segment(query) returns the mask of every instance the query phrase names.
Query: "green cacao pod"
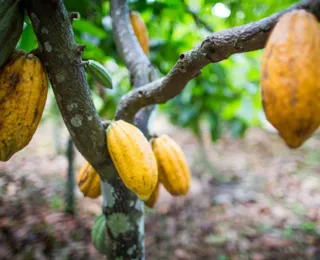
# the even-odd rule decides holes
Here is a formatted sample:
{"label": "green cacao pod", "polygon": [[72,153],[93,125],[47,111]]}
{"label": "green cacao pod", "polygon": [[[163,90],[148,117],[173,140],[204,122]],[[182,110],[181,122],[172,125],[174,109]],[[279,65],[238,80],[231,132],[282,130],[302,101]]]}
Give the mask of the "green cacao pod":
{"label": "green cacao pod", "polygon": [[14,50],[21,35],[23,27],[24,17],[24,12],[21,0],[0,0],[0,68],[4,65],[11,55]]}
{"label": "green cacao pod", "polygon": [[96,218],[91,232],[91,236],[92,242],[97,250],[102,254],[105,254],[106,249],[105,244],[105,233],[106,223],[105,216],[102,214]]}
{"label": "green cacao pod", "polygon": [[101,64],[100,63],[93,60],[88,60],[87,62],[87,66],[85,66],[86,69],[89,74],[100,84],[106,88],[112,89],[113,87],[112,79],[110,74],[106,68]]}

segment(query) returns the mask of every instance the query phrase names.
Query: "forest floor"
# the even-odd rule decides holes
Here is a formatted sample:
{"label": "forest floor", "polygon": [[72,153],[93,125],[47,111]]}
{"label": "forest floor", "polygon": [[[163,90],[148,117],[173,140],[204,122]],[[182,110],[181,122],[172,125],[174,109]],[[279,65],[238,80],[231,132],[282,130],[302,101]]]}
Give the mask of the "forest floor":
{"label": "forest floor", "polygon": [[[146,209],[146,258],[150,260],[161,259],[187,260],[192,259],[235,260],[239,259],[266,260],[291,259],[320,260],[320,134],[315,135],[300,148],[295,150],[288,149],[276,134],[257,129],[250,129],[243,139],[233,139],[227,134],[216,143],[212,143],[204,126],[203,133],[203,146],[188,131],[174,127],[163,117],[155,125],[159,133],[167,133],[183,147],[191,167],[193,176],[191,190],[186,197],[171,197],[162,187],[160,199],[153,210]],[[76,187],[76,216],[64,213],[64,196],[67,167],[67,160],[63,153],[56,153],[65,149],[68,135],[64,128],[58,131],[58,127],[48,120],[40,126],[29,146],[17,154],[7,163],[0,163],[0,259],[104,259],[94,248],[90,241],[90,231],[95,217],[101,213],[101,198],[93,200],[84,198]],[[75,164],[77,170],[84,161],[81,155],[77,153]]]}

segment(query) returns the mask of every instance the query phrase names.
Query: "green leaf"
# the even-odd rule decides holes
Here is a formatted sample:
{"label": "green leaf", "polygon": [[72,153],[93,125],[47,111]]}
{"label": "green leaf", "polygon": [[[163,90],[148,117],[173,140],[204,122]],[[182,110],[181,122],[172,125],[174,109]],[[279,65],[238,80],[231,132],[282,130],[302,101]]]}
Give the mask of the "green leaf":
{"label": "green leaf", "polygon": [[81,32],[84,32],[97,37],[100,39],[103,39],[107,37],[107,35],[105,31],[87,20],[82,19],[80,20],[75,20],[73,23],[73,28]]}
{"label": "green leaf", "polygon": [[33,28],[29,21],[28,22],[27,20],[26,25],[22,33],[20,40],[18,44],[18,48],[21,49],[26,50],[24,51],[29,52],[36,48],[37,48],[37,43]]}

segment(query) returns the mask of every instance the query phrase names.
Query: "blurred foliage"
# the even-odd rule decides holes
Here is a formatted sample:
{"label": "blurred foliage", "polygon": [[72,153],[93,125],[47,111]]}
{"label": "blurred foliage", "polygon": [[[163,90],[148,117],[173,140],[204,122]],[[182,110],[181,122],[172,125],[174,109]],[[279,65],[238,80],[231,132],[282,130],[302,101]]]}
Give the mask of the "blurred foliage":
{"label": "blurred foliage", "polygon": [[[242,136],[248,126],[259,125],[262,114],[259,88],[260,64],[262,50],[249,53],[234,55],[225,61],[205,67],[200,76],[190,82],[180,95],[161,106],[161,110],[168,114],[172,122],[180,126],[191,129],[195,135],[200,135],[200,123],[207,122],[213,141],[217,140],[224,131],[229,130],[233,136]],[[215,32],[257,20],[282,10],[298,1],[286,0],[259,0],[255,1],[243,0],[226,0],[222,1],[210,0],[130,0],[129,4],[131,9],[139,11],[147,25],[151,42],[151,52],[149,56],[152,62],[159,70],[163,76],[168,73],[177,60],[180,54],[190,50],[212,33],[202,25],[204,23]],[[72,22],[76,41],[86,45],[86,49],[83,55],[83,59],[94,59],[104,64],[111,72],[115,85],[114,90],[108,90],[102,95],[95,83],[89,78],[94,101],[102,116],[109,119],[113,118],[116,105],[122,95],[130,89],[127,71],[117,52],[113,40],[111,19],[109,15],[110,2],[102,0],[65,0],[64,3],[69,11],[80,12],[81,18]],[[24,31],[18,47],[29,51],[36,48],[37,44],[30,21],[26,20]],[[58,110],[54,108],[56,102],[51,102],[53,107],[47,115],[57,114]],[[202,21],[202,24],[195,20],[194,15]]]}

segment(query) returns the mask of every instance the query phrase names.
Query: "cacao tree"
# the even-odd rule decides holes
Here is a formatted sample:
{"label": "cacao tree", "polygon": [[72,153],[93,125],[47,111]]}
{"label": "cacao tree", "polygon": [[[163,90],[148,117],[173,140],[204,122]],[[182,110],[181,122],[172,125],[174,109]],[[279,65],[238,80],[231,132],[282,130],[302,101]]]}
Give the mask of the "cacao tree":
{"label": "cacao tree", "polygon": [[[106,231],[98,236],[103,238],[105,243],[98,242],[102,252],[110,259],[144,259],[144,204],[137,196],[125,186],[116,169],[107,147],[106,124],[99,114],[108,119],[122,120],[137,126],[147,138],[151,137],[149,130],[150,116],[158,104],[163,104],[173,99],[165,109],[177,111],[171,113],[172,120],[181,125],[191,128],[195,134],[199,134],[199,124],[200,116],[207,117],[210,124],[212,140],[217,140],[221,131],[221,117],[223,113],[214,103],[216,98],[221,97],[220,104],[232,103],[235,96],[241,95],[240,91],[226,91],[224,87],[228,84],[222,66],[219,62],[226,60],[234,54],[263,49],[273,28],[281,16],[293,10],[303,9],[313,13],[319,20],[320,16],[320,0],[306,0],[295,4],[280,12],[272,14],[274,10],[270,9],[270,16],[254,22],[244,20],[247,24],[225,30],[209,26],[199,13],[193,11],[185,1],[153,1],[149,7],[156,15],[167,10],[174,17],[176,10],[188,13],[195,24],[208,32],[208,36],[200,40],[188,51],[168,53],[164,53],[163,60],[169,55],[176,57],[176,63],[167,65],[152,59],[152,51],[164,52],[163,42],[159,41],[151,45],[150,58],[146,55],[147,51],[141,47],[131,25],[128,0],[86,1],[89,8],[80,9],[85,5],[78,5],[76,1],[48,0],[20,1],[28,14],[25,29],[19,44],[24,45],[35,53],[43,63],[62,117],[74,144],[78,150],[99,175],[103,202],[103,212],[105,219],[99,219],[99,226],[103,225]],[[103,59],[105,54],[91,41],[76,43],[81,40],[77,32],[80,28],[91,28],[97,38],[104,39],[112,30],[113,39],[102,43],[118,51],[112,53],[117,61],[121,59],[129,72],[131,89],[126,88],[120,100],[107,98],[102,92],[101,96],[106,100],[98,113],[93,101],[82,58],[90,59],[90,52]],[[78,14],[67,10],[78,11],[91,20],[101,21],[103,15],[96,11],[98,5],[109,11],[112,24],[111,28],[98,29],[85,21],[73,21],[80,18]],[[240,116],[232,116],[226,119],[236,134],[243,133],[247,122]],[[210,69],[204,73],[203,78],[214,73],[219,75],[218,79],[211,79],[220,88],[201,85],[202,69],[210,65]],[[188,91],[200,91],[186,101],[181,94],[189,82]],[[135,1],[131,6],[141,12],[146,5],[145,1]],[[181,120],[179,111],[186,108],[190,111],[188,118]],[[27,41],[27,37],[33,29],[38,42]],[[168,24],[173,31],[176,25],[173,18]],[[231,1],[235,8],[239,8],[239,1]],[[231,16],[229,21],[236,20],[237,16]],[[165,75],[160,78],[158,70]],[[84,52],[87,46],[88,52]]]}

